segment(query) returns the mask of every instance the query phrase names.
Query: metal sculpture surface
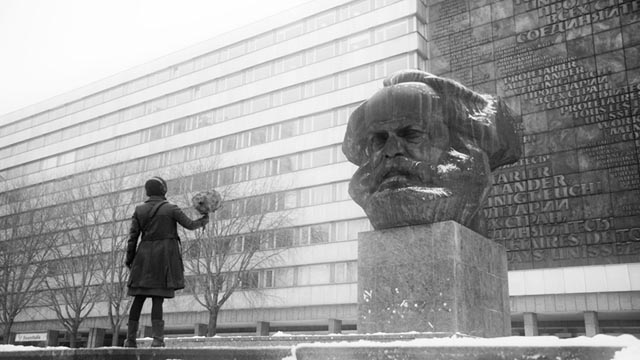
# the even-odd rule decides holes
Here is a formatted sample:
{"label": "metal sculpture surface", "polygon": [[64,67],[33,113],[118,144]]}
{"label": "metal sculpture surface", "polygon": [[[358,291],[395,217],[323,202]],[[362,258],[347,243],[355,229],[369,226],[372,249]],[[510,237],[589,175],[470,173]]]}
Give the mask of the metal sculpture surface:
{"label": "metal sculpture surface", "polygon": [[452,80],[415,70],[404,70],[384,80],[384,87],[358,107],[350,116],[342,149],[348,159],[360,167],[353,176],[349,189],[350,195],[365,211],[375,229],[424,224],[453,220],[481,234],[485,234],[485,226],[480,209],[492,183],[491,171],[498,167],[518,161],[521,153],[520,144],[513,127],[513,114],[504,102],[493,96],[480,94]]}

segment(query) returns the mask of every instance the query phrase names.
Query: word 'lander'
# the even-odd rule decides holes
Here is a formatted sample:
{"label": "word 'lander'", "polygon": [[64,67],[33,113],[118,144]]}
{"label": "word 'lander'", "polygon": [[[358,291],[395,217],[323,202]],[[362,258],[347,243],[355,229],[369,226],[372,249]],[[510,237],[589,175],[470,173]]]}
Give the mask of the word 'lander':
{"label": "word 'lander'", "polygon": [[[497,206],[523,203],[533,201],[549,200],[553,199],[580,196],[602,192],[602,182],[595,182],[581,183],[572,185],[568,184],[564,175],[557,175],[533,179],[510,182],[509,173],[505,173],[497,175],[497,185],[492,188],[490,198],[489,206]],[[549,173],[549,169],[545,167],[545,174]]]}

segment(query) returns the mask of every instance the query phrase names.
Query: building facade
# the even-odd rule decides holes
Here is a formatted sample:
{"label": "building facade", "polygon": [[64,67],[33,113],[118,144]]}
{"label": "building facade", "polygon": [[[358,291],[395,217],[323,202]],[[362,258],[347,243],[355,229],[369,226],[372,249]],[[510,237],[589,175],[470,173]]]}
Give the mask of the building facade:
{"label": "building facade", "polygon": [[[274,211],[291,211],[290,240],[279,244],[277,237],[265,249],[282,248],[282,261],[256,271],[256,285],[264,296],[255,301],[236,293],[224,307],[217,322],[221,331],[241,331],[265,320],[275,330],[326,331],[328,319],[340,319],[346,330],[355,330],[357,307],[357,233],[371,229],[361,209],[348,197],[348,182],[355,169],[340,151],[348,117],[355,107],[381,87],[383,78],[399,69],[416,68],[455,79],[482,92],[502,95],[521,117],[517,127],[523,139],[525,159],[498,172],[485,210],[492,238],[507,247],[511,269],[509,279],[514,334],[556,334],[567,337],[598,332],[640,334],[640,177],[638,173],[638,118],[640,15],[638,1],[527,1],[325,0],[312,2],[44,102],[0,117],[0,179],[14,188],[44,188],[50,194],[72,192],[80,184],[118,177],[122,197],[143,201],[143,179],[158,175],[169,180],[169,195],[177,188],[192,192],[241,184],[272,184],[265,195],[274,197]],[[168,331],[189,333],[196,323],[207,323],[207,316],[188,289],[164,306]],[[33,305],[17,319],[14,332],[59,327],[51,310]],[[104,307],[98,306],[82,327],[106,327]],[[11,191],[6,190],[1,209],[5,231],[10,215]],[[203,160],[215,166],[203,170]],[[6,230],[2,241],[11,240]],[[126,224],[130,215],[118,219]]]}

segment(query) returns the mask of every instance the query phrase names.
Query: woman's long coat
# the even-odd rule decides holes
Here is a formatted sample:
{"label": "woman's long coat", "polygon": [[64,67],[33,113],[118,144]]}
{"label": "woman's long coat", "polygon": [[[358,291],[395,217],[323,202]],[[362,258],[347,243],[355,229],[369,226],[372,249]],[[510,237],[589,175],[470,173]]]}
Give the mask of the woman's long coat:
{"label": "woman's long coat", "polygon": [[[177,223],[190,230],[194,230],[207,224],[209,219],[205,216],[194,221],[175,205],[168,202],[161,196],[151,196],[146,202],[136,207],[131,223],[127,248],[126,263],[131,269],[128,285],[128,295],[133,296],[137,295],[156,296],[171,298],[175,296],[175,290],[183,289],[185,285],[184,278],[184,269],[180,251],[180,241],[177,231]],[[151,211],[159,202],[164,202],[156,211],[155,216],[150,219]],[[141,240],[138,245],[138,239],[141,235]]]}

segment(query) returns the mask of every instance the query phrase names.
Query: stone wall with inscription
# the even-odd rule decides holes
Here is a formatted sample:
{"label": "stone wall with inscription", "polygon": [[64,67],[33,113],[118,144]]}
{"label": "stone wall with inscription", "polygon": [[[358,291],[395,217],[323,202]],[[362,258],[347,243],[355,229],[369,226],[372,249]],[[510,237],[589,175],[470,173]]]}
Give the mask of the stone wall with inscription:
{"label": "stone wall with inscription", "polygon": [[640,256],[640,0],[444,0],[426,2],[429,52],[428,71],[455,79],[479,91],[501,95],[520,116],[516,126],[522,137],[524,158],[517,163],[499,170],[494,175],[494,184],[484,210],[492,238],[507,248],[510,269],[519,269],[611,263],[639,262]]}

